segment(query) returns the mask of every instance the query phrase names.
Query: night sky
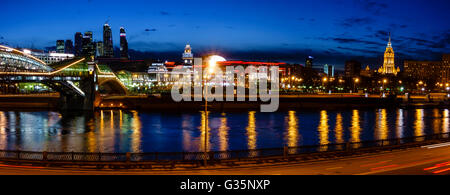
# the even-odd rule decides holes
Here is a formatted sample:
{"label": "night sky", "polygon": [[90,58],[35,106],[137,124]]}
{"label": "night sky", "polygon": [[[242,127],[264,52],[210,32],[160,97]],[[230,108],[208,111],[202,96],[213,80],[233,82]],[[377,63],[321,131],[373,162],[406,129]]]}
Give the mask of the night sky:
{"label": "night sky", "polygon": [[185,44],[191,43],[194,53],[201,54],[215,52],[229,59],[265,60],[304,63],[306,56],[311,55],[315,57],[315,65],[319,66],[326,63],[336,65],[342,70],[345,60],[357,59],[374,68],[380,66],[388,38],[388,32],[392,32],[392,42],[399,63],[405,59],[428,60],[439,60],[442,53],[449,53],[450,43],[450,0],[392,0],[388,1],[376,0],[297,0],[293,1],[283,0],[166,0],[149,0],[143,1],[123,0],[119,1],[109,0],[47,1],[1,0],[2,19],[0,31],[0,43],[15,47],[42,48],[55,45],[56,39],[73,39],[75,32],[93,31],[95,40],[102,41],[102,26],[107,20],[112,27],[114,45],[119,46],[119,27],[125,27],[131,49],[154,55],[159,54],[172,54],[176,57],[181,55]]}

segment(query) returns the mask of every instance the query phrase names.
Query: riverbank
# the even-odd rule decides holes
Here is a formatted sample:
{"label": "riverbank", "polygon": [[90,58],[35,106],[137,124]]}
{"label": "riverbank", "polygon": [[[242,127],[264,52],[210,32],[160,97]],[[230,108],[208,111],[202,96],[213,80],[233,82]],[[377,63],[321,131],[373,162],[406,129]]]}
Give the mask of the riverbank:
{"label": "riverbank", "polygon": [[405,150],[372,154],[335,159],[319,160],[308,162],[289,162],[271,163],[248,166],[232,167],[212,167],[200,168],[189,170],[109,170],[83,169],[75,167],[71,168],[39,167],[32,166],[21,166],[4,164],[0,164],[0,174],[3,175],[381,175],[436,175],[450,174],[450,172],[439,172],[447,167],[442,167],[436,170],[423,170],[450,160],[450,147],[443,147],[434,149],[422,148],[416,148]]}
{"label": "riverbank", "polygon": [[308,154],[304,156],[258,159],[246,161],[234,161],[207,165],[209,166],[194,166],[186,167],[161,161],[161,166],[146,166],[138,167],[131,162],[120,164],[115,164],[99,166],[97,165],[102,162],[73,164],[60,162],[44,161],[35,162],[31,161],[4,161],[0,166],[0,174],[35,174],[56,175],[63,174],[86,175],[132,175],[136,174],[149,175],[243,175],[351,175],[366,175],[383,174],[402,175],[409,174],[432,175],[450,174],[450,172],[442,162],[448,162],[450,156],[448,143],[430,142],[421,142],[410,147],[392,148],[388,147],[370,152],[365,151],[359,152],[354,151],[351,155],[338,155],[338,153],[329,154],[331,153]]}
{"label": "riverbank", "polygon": [[[346,109],[369,108],[450,108],[450,101],[444,96],[413,96],[408,99],[402,96],[392,97],[382,97],[375,95],[366,96],[350,94],[334,94],[332,95],[325,94],[321,95],[280,95],[279,100],[279,111],[306,109]],[[106,96],[98,97],[94,107],[97,109],[123,109],[149,111],[179,112],[188,111],[197,111],[204,110],[204,102],[198,102],[194,101],[188,102],[176,102],[168,95],[144,95],[142,96]],[[51,94],[49,95],[0,95],[0,109],[9,110],[55,110],[59,109],[59,96]],[[222,101],[224,102],[211,102],[207,104],[210,111],[224,112],[225,111],[260,110],[261,106],[269,103],[260,101],[249,101],[247,96],[247,101],[241,102],[236,101],[232,102]]]}
{"label": "riverbank", "polygon": [[46,94],[44,95],[0,95],[0,109],[7,110],[57,110],[58,108],[59,99],[59,95],[51,94]]}
{"label": "riverbank", "polygon": [[[283,111],[305,109],[315,110],[320,109],[348,109],[371,108],[450,108],[450,102],[445,98],[441,96],[438,97],[416,96],[406,99],[400,96],[396,97],[381,97],[377,95],[367,96],[347,94],[349,95],[281,95],[279,98],[279,111]],[[118,96],[114,97],[105,97],[97,107],[100,109],[130,109],[148,111],[159,111],[163,110],[167,112],[199,111],[204,109],[205,102],[174,102],[170,96],[141,96],[131,97]],[[247,96],[247,101],[241,102],[237,101],[229,102],[225,101],[221,102],[208,102],[208,110],[218,112],[233,111],[252,110],[259,111],[262,105],[269,104],[268,102],[256,101],[257,102],[249,101]]]}

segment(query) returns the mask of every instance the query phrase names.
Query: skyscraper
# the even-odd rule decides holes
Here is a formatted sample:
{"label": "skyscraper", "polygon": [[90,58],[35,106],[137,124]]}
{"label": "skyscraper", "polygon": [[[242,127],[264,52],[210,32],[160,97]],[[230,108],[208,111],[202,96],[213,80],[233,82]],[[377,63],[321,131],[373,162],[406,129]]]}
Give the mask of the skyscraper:
{"label": "skyscraper", "polygon": [[305,67],[308,68],[312,69],[313,65],[313,61],[314,57],[310,56],[308,56],[306,60]]}
{"label": "skyscraper", "polygon": [[82,33],[81,32],[77,32],[75,35],[75,43],[74,47],[75,53],[74,51],[75,55],[76,56],[81,56],[82,51],[83,37]]}
{"label": "skyscraper", "polygon": [[86,31],[83,37],[82,46],[82,55],[86,57],[95,56],[95,44],[93,42],[93,33],[90,31],[87,32]]}
{"label": "skyscraper", "polygon": [[102,41],[98,41],[97,43],[96,41],[96,55],[94,56],[99,57],[103,57],[104,55],[104,43]]}
{"label": "skyscraper", "polygon": [[104,24],[103,31],[103,56],[106,57],[110,58],[114,57],[114,51],[113,44],[111,26],[110,28],[109,24]]}
{"label": "skyscraper", "polygon": [[128,50],[128,44],[127,42],[125,29],[122,26],[120,29],[120,53],[121,59],[129,59]]}
{"label": "skyscraper", "polygon": [[335,73],[334,69],[335,70],[333,65],[331,65],[325,64],[324,67],[324,73],[328,75],[328,77],[334,77],[334,71]]}
{"label": "skyscraper", "polygon": [[384,61],[383,65],[378,71],[379,73],[384,74],[392,74],[397,75],[398,72],[400,72],[400,70],[398,66],[396,69],[395,65],[394,56],[395,58],[393,47],[392,49],[391,36],[389,32],[389,40],[384,56]]}
{"label": "skyscraper", "polygon": [[57,40],[56,45],[56,52],[59,53],[64,53],[65,51],[65,44],[64,40]]}
{"label": "skyscraper", "polygon": [[65,53],[68,54],[74,54],[74,48],[72,40],[69,39],[65,41]]}

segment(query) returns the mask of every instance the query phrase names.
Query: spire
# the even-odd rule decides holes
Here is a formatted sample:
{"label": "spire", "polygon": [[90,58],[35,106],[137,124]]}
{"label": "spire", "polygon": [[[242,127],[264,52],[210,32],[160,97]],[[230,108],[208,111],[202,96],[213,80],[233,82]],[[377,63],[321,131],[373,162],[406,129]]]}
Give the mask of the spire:
{"label": "spire", "polygon": [[389,32],[389,38],[388,47],[392,47],[391,40],[391,32]]}

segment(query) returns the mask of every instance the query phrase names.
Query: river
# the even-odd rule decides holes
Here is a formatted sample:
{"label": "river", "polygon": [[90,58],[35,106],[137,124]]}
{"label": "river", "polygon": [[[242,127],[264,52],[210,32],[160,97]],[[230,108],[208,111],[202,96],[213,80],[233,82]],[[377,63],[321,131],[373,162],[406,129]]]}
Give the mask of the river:
{"label": "river", "polygon": [[357,109],[350,110],[289,111],[272,113],[246,112],[214,113],[208,114],[208,132],[205,137],[205,122],[206,118],[204,112],[168,113],[143,112],[123,110],[111,110],[97,111],[93,114],[79,113],[63,113],[48,111],[0,111],[0,150],[13,150],[67,152],[161,152],[204,151],[206,138],[208,151],[218,151],[269,148],[280,148],[284,146],[295,146],[364,141],[407,137],[449,132],[450,114],[449,109]]}

